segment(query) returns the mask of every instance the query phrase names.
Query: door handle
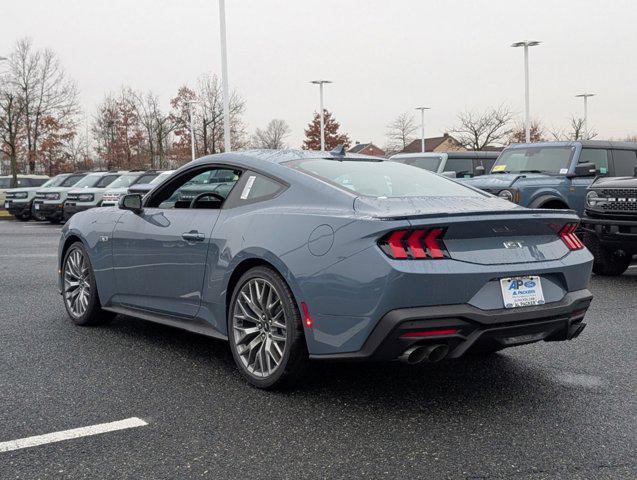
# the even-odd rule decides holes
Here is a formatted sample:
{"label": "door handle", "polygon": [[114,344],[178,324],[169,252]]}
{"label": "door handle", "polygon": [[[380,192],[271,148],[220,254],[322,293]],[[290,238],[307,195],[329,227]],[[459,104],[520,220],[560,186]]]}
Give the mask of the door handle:
{"label": "door handle", "polygon": [[205,236],[204,234],[194,230],[191,230],[193,231],[183,233],[182,236],[183,239],[190,242],[201,242],[205,240]]}

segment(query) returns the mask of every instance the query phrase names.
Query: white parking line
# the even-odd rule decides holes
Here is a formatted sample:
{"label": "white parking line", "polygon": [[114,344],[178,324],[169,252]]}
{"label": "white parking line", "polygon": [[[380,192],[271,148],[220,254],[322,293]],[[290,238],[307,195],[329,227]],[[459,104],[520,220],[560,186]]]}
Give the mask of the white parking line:
{"label": "white parking line", "polygon": [[51,443],[109,432],[144,426],[148,423],[138,417],[132,417],[127,419],[67,430],[13,440],[0,443],[0,453]]}

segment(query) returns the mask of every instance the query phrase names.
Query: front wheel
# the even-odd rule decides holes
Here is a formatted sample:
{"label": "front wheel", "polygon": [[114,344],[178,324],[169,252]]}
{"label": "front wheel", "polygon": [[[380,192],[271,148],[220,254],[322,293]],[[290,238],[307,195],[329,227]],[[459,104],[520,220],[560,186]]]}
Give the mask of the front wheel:
{"label": "front wheel", "polygon": [[278,388],[291,384],[302,372],[307,363],[308,358],[300,315],[291,291],[287,284],[277,272],[267,267],[257,267],[248,271],[241,277],[234,290],[228,314],[228,334],[230,346],[235,362],[243,376],[254,386],[265,389]]}
{"label": "front wheel", "polygon": [[68,314],[76,325],[88,326],[108,323],[116,314],[102,310],[96,286],[95,278],[88,254],[82,242],[76,242],[70,246],[65,255],[62,269],[63,281],[63,294],[64,304]]}

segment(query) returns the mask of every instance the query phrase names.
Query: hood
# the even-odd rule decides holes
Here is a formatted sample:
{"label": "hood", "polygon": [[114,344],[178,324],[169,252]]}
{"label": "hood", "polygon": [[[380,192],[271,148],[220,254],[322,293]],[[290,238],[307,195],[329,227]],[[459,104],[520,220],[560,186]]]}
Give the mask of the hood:
{"label": "hood", "polygon": [[125,194],[128,190],[129,187],[120,187],[118,188],[106,189],[104,192],[105,195],[110,194]]}
{"label": "hood", "polygon": [[458,215],[481,212],[485,213],[504,212],[523,208],[509,201],[496,197],[482,196],[451,197],[443,196],[382,198],[364,197],[357,197],[354,202],[354,210],[358,213],[372,217],[397,219],[398,218],[420,217],[440,215]]}
{"label": "hood", "polygon": [[529,173],[519,174],[512,173],[510,174],[493,174],[464,179],[458,178],[457,180],[464,184],[483,190],[495,191],[511,187],[515,183],[523,179],[526,181],[534,179],[542,179],[551,178],[552,176],[547,174]]}
{"label": "hood", "polygon": [[56,187],[46,188],[42,189],[40,186],[36,191],[36,193],[41,193],[39,192],[46,193],[64,193],[68,192],[74,188],[72,187]]}
{"label": "hood", "polygon": [[40,187],[18,187],[10,189],[5,190],[6,193],[11,193],[30,192],[34,192],[38,191],[42,189],[41,185]]}
{"label": "hood", "polygon": [[75,194],[90,193],[100,193],[104,192],[105,188],[87,187],[86,188],[82,188],[70,189],[69,193]]}
{"label": "hood", "polygon": [[605,188],[637,188],[637,177],[600,177],[589,187],[590,189]]}

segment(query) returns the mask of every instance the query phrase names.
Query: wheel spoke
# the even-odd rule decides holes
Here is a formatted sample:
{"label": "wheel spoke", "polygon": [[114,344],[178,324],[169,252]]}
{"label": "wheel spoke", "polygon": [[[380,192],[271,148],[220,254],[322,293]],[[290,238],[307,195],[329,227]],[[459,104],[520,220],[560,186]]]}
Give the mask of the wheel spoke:
{"label": "wheel spoke", "polygon": [[91,291],[89,280],[90,266],[88,261],[80,249],[74,249],[68,256],[64,266],[63,276],[64,280],[64,298],[67,306],[72,316],[79,317],[85,314],[90,301]]}

